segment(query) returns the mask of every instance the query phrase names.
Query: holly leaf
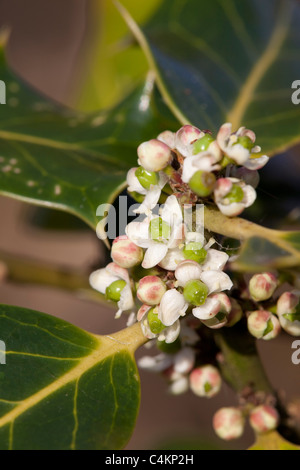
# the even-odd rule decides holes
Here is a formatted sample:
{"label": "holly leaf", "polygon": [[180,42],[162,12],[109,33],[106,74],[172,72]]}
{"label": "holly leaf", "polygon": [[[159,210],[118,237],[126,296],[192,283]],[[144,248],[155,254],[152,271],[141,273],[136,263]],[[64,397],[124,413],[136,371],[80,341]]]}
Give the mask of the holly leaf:
{"label": "holly leaf", "polygon": [[300,36],[299,32],[300,4],[295,0],[221,0],[210,2],[203,0],[164,0],[160,8],[147,24],[141,29],[125,9],[119,6],[123,16],[145,53],[152,68],[156,71],[159,88],[173,112],[182,123],[191,123],[203,129],[207,128],[215,131],[224,122],[232,122],[234,130],[243,125],[252,129],[258,134],[258,142],[267,154],[275,154],[295,144],[300,141],[300,130],[299,126],[300,106],[295,106],[291,99],[293,93],[298,93],[297,88],[292,90],[292,84],[300,75]]}
{"label": "holly leaf", "polygon": [[110,336],[97,336],[86,332],[62,320],[39,312],[17,307],[0,305],[1,358],[0,365],[0,450],[13,449],[56,450],[79,449],[83,450],[116,449],[124,447],[133,432],[139,406],[140,394],[140,385],[136,364],[133,356],[135,349],[146,341],[138,323],[132,327]]}
{"label": "holly leaf", "polygon": [[279,435],[276,431],[274,431],[264,434],[258,435],[257,439],[254,445],[249,448],[249,450],[300,450],[300,446],[295,445],[286,440]]}
{"label": "holly leaf", "polygon": [[99,205],[112,202],[124,186],[128,169],[137,164],[137,147],[141,142],[149,139],[169,127],[178,127],[173,117],[163,103],[153,83],[153,77],[149,77],[145,84],[139,87],[118,106],[108,113],[82,114],[60,107],[40,96],[11,74],[6,65],[3,46],[0,50],[0,77],[6,83],[7,105],[0,105],[0,194],[43,206],[66,211],[79,217],[94,229],[98,221],[96,210]]}
{"label": "holly leaf", "polygon": [[[148,70],[148,64],[143,52],[135,40],[128,32],[127,26],[110,0],[99,0],[89,4],[87,10],[88,32],[85,36],[85,40],[81,52],[81,59],[78,64],[79,68],[77,76],[81,77],[75,85],[75,93],[72,89],[72,99],[82,110],[89,111],[111,108],[121,101],[125,95],[131,92],[145,76]],[[153,14],[162,0],[149,0],[145,2],[138,2],[134,0],[124,0],[124,5],[128,8],[139,23],[143,23]],[[84,60],[84,68],[82,65]]]}

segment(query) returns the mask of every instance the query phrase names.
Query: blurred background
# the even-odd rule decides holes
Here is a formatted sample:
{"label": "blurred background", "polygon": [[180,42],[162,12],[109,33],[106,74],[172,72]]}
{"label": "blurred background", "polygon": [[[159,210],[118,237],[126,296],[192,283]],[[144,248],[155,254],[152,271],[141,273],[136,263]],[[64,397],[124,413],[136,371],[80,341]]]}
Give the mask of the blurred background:
{"label": "blurred background", "polygon": [[[10,25],[11,33],[7,49],[8,62],[13,70],[41,92],[62,103],[87,111],[112,106],[140,80],[146,75],[147,64],[140,50],[126,34],[126,26],[109,1],[91,0],[0,0],[0,26]],[[219,396],[210,400],[200,399],[189,393],[179,397],[167,395],[165,381],[159,376],[141,371],[142,402],[136,429],[126,449],[191,448],[225,448],[244,449],[253,442],[253,434],[249,429],[242,439],[227,445],[215,437],[211,424],[212,415],[219,407],[237,404],[235,396],[225,384]],[[105,264],[106,251],[94,232],[70,216],[30,207],[17,201],[0,197],[0,253],[12,253],[18,257],[27,257],[84,272]],[[2,303],[27,307],[60,317],[94,333],[105,334],[121,329],[125,324],[124,320],[115,321],[113,309],[60,290],[5,282],[0,284],[0,299]],[[263,171],[258,202],[247,216],[265,225],[274,226],[275,221],[282,220],[285,228],[300,227],[299,192],[299,147],[283,157],[277,155]],[[283,334],[279,339],[273,342],[259,342],[259,348],[270,379],[276,389],[285,389],[287,398],[294,399],[300,389],[300,366],[291,364],[292,338]],[[145,21],[158,4],[159,0],[144,2],[132,0],[122,2],[132,10],[139,21]],[[149,352],[140,350],[138,356]],[[119,81],[114,80],[117,71]]]}

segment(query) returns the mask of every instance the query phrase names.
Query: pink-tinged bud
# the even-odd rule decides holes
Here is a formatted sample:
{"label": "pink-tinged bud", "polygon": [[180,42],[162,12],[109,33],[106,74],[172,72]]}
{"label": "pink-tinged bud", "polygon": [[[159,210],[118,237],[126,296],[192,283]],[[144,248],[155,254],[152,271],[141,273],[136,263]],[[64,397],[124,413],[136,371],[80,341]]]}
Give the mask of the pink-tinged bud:
{"label": "pink-tinged bud", "polygon": [[230,298],[231,304],[231,310],[228,316],[227,317],[227,322],[226,326],[228,327],[232,327],[233,326],[238,322],[240,321],[243,315],[243,313],[242,309],[240,305],[234,298]]}
{"label": "pink-tinged bud", "polygon": [[300,336],[300,325],[299,292],[285,292],[279,297],[277,304],[277,312],[281,326],[287,333],[293,336]]}
{"label": "pink-tinged bud", "polygon": [[264,433],[276,429],[279,423],[279,415],[276,409],[270,406],[264,405],[260,405],[262,406],[255,407],[251,412],[249,417],[249,421],[252,428],[258,433]]}
{"label": "pink-tinged bud", "polygon": [[299,302],[299,297],[300,296],[295,293],[291,292],[284,292],[279,298],[277,304],[277,314],[279,315],[292,314],[296,312],[296,307],[298,306]]}
{"label": "pink-tinged bud", "polygon": [[165,284],[159,277],[155,276],[146,276],[139,281],[137,292],[137,296],[139,300],[145,304],[150,305],[158,305],[160,302],[167,289]]}
{"label": "pink-tinged bud", "polygon": [[242,412],[238,409],[233,407],[224,407],[216,412],[213,418],[213,426],[214,430],[219,437],[224,440],[229,440],[236,439],[242,436],[244,430],[245,422]]}
{"label": "pink-tinged bud", "polygon": [[155,139],[143,143],[139,146],[137,151],[139,159],[138,162],[142,167],[149,171],[157,172],[165,168],[169,163],[171,159],[171,149],[164,143]]}
{"label": "pink-tinged bud", "polygon": [[219,392],[221,388],[222,380],[219,371],[214,366],[210,365],[199,367],[194,369],[189,376],[190,386],[191,389],[197,396],[210,398],[214,396]]}
{"label": "pink-tinged bud", "polygon": [[273,274],[269,273],[263,273],[261,274],[257,274],[253,276],[250,280],[249,285],[249,289],[251,297],[256,301],[263,301],[271,298],[276,288],[278,283],[276,278]]}
{"label": "pink-tinged bud", "polygon": [[263,310],[259,310],[251,313],[248,318],[248,329],[251,334],[258,339],[263,338],[264,340],[268,340],[273,339],[279,335],[280,331],[280,324],[276,316],[271,313],[271,312]]}
{"label": "pink-tinged bud", "polygon": [[120,266],[127,269],[138,265],[142,262],[143,258],[143,250],[132,242],[127,236],[121,236],[116,238],[113,243],[111,252],[111,256],[114,262]]}
{"label": "pink-tinged bud", "polygon": [[190,125],[185,125],[177,131],[175,138],[175,145],[177,150],[185,157],[189,156],[191,152],[189,148],[192,143],[203,136],[204,136],[204,133],[197,128],[194,127]]}

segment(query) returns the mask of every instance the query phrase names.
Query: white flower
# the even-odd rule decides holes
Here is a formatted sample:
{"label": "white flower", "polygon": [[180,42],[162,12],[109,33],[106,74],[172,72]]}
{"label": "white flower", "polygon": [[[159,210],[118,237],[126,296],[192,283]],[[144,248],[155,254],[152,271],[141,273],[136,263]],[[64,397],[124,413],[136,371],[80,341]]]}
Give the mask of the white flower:
{"label": "white flower", "polygon": [[[195,317],[204,320],[212,318],[220,311],[220,302],[216,297],[211,295],[226,290],[230,290],[232,286],[232,282],[228,275],[220,270],[223,269],[226,257],[223,258],[221,263],[219,258],[217,256],[215,265],[212,260],[205,266],[190,260],[187,260],[181,263],[177,268],[175,272],[175,276],[178,281],[178,284],[183,287],[191,280],[200,280],[208,287],[208,296],[203,305],[193,308],[192,312]],[[208,270],[209,266],[216,268],[212,270]],[[215,252],[217,250],[211,250]]]}
{"label": "white flower", "polygon": [[185,300],[182,294],[175,289],[171,289],[166,292],[163,296],[160,304],[158,308],[158,317],[164,325],[168,326],[172,325],[182,316],[184,316],[189,305]]}
{"label": "white flower", "polygon": [[161,195],[161,191],[168,181],[168,176],[162,171],[158,172],[159,181],[157,185],[151,185],[149,190],[145,189],[140,183],[138,179],[135,174],[137,168],[132,168],[127,172],[127,176],[128,192],[136,192],[140,194],[145,195],[145,198],[141,205],[133,212],[142,214],[144,213],[148,215],[151,211],[157,204]]}
{"label": "white flower", "polygon": [[175,139],[175,147],[180,153],[183,157],[187,157],[193,155],[193,143],[197,140],[203,137],[206,134],[194,126],[189,125],[185,125],[176,132]]}
{"label": "white flower", "polygon": [[209,173],[220,169],[221,167],[217,163],[220,159],[220,157],[210,151],[205,151],[198,154],[189,156],[184,160],[183,164],[182,181],[188,183],[194,174],[198,171],[203,171]]}
{"label": "white flower", "polygon": [[135,306],[134,301],[131,289],[130,283],[130,279],[127,270],[121,267],[114,263],[110,263],[104,268],[97,270],[90,275],[89,281],[91,286],[96,290],[105,295],[106,290],[112,283],[116,281],[123,280],[126,282],[126,286],[122,290],[120,299],[118,303],[118,310],[116,314],[116,318],[120,317],[123,311],[131,310]]}
{"label": "white flower", "polygon": [[[231,289],[232,282],[227,274],[223,273],[220,269],[212,270],[204,270],[199,263],[190,260],[186,260],[179,264],[175,271],[175,276],[179,286],[183,287],[191,280],[200,280],[208,287],[208,297],[202,306],[193,308],[192,312],[194,316],[202,320],[206,320],[214,317],[220,310],[220,301],[210,294],[218,293],[222,291]],[[163,296],[160,304],[158,308],[158,316],[164,325],[171,325],[182,316],[184,316],[189,305],[182,294],[176,289],[170,289]],[[217,260],[216,266],[223,267],[223,261],[220,265],[220,260]]]}
{"label": "white flower", "polygon": [[[230,217],[236,216],[240,214],[244,209],[252,205],[256,198],[256,193],[255,189],[251,186],[246,184],[242,181],[236,178],[221,178],[217,180],[216,185],[214,192],[214,196],[215,202],[221,212],[226,215]],[[232,191],[235,189],[242,190],[241,197],[242,198],[238,198],[237,202],[233,200],[237,198],[233,194],[231,198]]]}
{"label": "white flower", "polygon": [[166,255],[159,264],[159,266],[168,271],[175,271],[176,268],[180,262],[184,261],[185,257],[184,257],[182,249],[179,248],[169,249]]}
{"label": "white flower", "polygon": [[[168,197],[161,211],[160,216],[152,215],[148,217],[141,222],[132,222],[127,225],[126,232],[127,236],[137,245],[146,249],[142,267],[148,269],[158,264],[164,259],[167,254],[169,249],[173,249],[177,247],[183,242],[185,235],[185,226],[183,222],[183,218],[181,209],[176,197],[173,195]],[[163,227],[162,233],[158,229],[159,237],[154,239],[153,232],[153,225],[157,219],[157,226],[159,226],[160,221]]]}
{"label": "white flower", "polygon": [[180,333],[180,323],[178,320],[172,323],[172,325],[168,325],[164,324],[166,327],[160,334],[155,334],[151,331],[147,316],[148,313],[151,308],[152,307],[145,304],[139,309],[137,316],[138,321],[140,322],[143,333],[146,338],[151,339],[157,338],[160,341],[164,341],[168,344],[173,343],[178,337]]}
{"label": "white flower", "polygon": [[[220,147],[227,156],[238,164],[246,167],[251,170],[256,170],[263,167],[268,162],[269,158],[265,155],[256,158],[254,154],[259,153],[262,149],[258,146],[254,146],[256,137],[254,132],[244,127],[239,128],[236,133],[232,133],[232,123],[224,123],[221,127],[217,136],[217,141]],[[253,145],[251,151],[243,146],[238,140],[240,137],[248,137],[252,141]]]}
{"label": "white flower", "polygon": [[175,354],[170,354],[162,353],[156,356],[143,356],[138,362],[139,367],[152,372],[164,372],[165,377],[169,380],[170,384],[168,389],[169,393],[176,395],[186,392],[189,388],[189,382],[188,375],[195,365],[195,350],[191,348],[185,347]]}
{"label": "white flower", "polygon": [[139,359],[138,362],[138,366],[142,368],[143,369],[153,372],[162,372],[173,364],[173,359],[171,355],[168,355],[164,353],[162,353],[156,356],[145,356]]}

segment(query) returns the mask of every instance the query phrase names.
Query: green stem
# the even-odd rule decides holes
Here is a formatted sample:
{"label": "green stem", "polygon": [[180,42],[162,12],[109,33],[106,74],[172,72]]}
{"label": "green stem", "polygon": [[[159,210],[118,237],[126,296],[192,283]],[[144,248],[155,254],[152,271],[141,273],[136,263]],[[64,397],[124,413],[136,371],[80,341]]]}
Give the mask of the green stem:
{"label": "green stem", "polygon": [[224,378],[235,391],[239,393],[243,391],[247,386],[251,385],[254,391],[260,391],[275,394],[266,375],[257,351],[256,344],[256,340],[250,336],[243,324],[239,324],[233,328],[223,328],[215,333],[216,342],[221,350],[223,356],[220,365],[222,373]]}
{"label": "green stem", "polygon": [[41,285],[81,293],[83,296],[95,301],[105,302],[102,295],[96,292],[90,287],[87,273],[73,272],[75,271],[65,268],[59,267],[23,257],[16,256],[8,253],[0,252],[0,262],[3,263],[2,271],[3,275],[0,274],[0,279],[3,278],[11,282],[16,283]]}

